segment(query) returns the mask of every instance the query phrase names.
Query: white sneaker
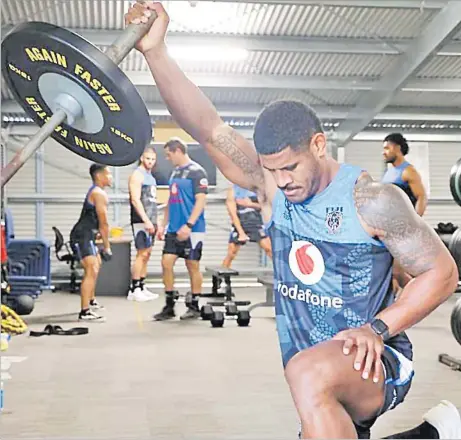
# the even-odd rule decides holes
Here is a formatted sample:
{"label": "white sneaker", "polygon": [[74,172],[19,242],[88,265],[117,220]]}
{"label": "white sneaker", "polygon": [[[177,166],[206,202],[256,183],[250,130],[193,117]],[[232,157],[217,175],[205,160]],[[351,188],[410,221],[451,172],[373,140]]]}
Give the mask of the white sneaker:
{"label": "white sneaker", "polygon": [[152,300],[153,298],[146,295],[145,296],[143,289],[142,291],[140,287],[137,287],[134,291],[130,291],[127,297],[127,299],[131,301],[144,302]]}
{"label": "white sneaker", "polygon": [[154,293],[150,291],[146,288],[144,287],[142,291],[145,296],[152,299],[153,300],[159,298],[159,294],[155,293]]}
{"label": "white sneaker", "polygon": [[450,402],[446,400],[442,400],[439,404],[432,408],[423,416],[423,420],[435,427],[439,434],[439,439],[461,439],[461,417],[457,408]]}

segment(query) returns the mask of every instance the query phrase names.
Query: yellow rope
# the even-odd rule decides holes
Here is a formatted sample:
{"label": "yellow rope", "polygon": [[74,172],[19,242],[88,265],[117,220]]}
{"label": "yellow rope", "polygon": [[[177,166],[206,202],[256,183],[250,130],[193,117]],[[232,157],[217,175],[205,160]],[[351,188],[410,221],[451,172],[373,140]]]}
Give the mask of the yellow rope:
{"label": "yellow rope", "polygon": [[1,326],[1,333],[7,333],[11,335],[18,335],[23,333],[27,330],[27,326],[23,320],[10,308],[2,304],[1,307],[1,315],[2,319]]}

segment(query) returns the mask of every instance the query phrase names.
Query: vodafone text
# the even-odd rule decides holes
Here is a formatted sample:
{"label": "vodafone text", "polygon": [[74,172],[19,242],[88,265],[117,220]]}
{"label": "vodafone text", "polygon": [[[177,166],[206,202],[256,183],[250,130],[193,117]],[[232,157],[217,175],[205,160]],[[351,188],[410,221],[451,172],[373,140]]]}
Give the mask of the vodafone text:
{"label": "vodafone text", "polygon": [[290,287],[285,284],[279,282],[277,287],[277,291],[283,296],[287,297],[294,300],[305,301],[303,302],[309,303],[315,306],[339,308],[343,308],[343,300],[338,297],[333,297],[324,296],[313,293],[310,289],[302,290],[296,285]]}

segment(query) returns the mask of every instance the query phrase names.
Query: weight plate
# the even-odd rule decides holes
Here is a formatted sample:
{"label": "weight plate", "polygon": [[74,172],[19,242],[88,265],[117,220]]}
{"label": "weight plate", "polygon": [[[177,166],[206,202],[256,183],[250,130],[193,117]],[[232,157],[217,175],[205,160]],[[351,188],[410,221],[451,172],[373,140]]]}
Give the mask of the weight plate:
{"label": "weight plate", "polygon": [[460,345],[461,343],[461,297],[456,303],[451,315],[451,326],[452,332],[455,338]]}
{"label": "weight plate", "polygon": [[449,244],[448,248],[451,254],[457,265],[458,271],[461,275],[461,228],[457,228],[452,235]]}
{"label": "weight plate", "polygon": [[2,69],[3,75],[13,95],[29,116],[41,127],[53,113],[53,98],[59,93],[68,93],[80,103],[83,108],[83,117],[71,126],[65,123],[55,129],[52,138],[73,152],[89,160],[103,164],[118,166],[128,165],[139,159],[145,147],[152,141],[152,124],[146,107],[136,88],[116,64],[109,59],[105,54],[83,38],[65,29],[47,23],[37,22],[19,24],[7,35],[2,43]]}
{"label": "weight plate", "polygon": [[459,159],[452,168],[450,174],[450,187],[451,193],[453,197],[457,204],[461,206],[461,159]]}

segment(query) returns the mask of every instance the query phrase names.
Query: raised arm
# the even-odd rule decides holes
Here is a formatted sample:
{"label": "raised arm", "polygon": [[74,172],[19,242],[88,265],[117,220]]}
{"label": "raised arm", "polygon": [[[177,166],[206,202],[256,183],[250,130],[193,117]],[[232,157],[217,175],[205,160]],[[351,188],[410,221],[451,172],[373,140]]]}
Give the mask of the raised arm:
{"label": "raised arm", "polygon": [[417,215],[408,198],[401,189],[393,185],[385,185],[374,182],[366,176],[358,182],[355,191],[355,200],[357,212],[365,229],[371,236],[375,236],[383,242],[397,261],[405,271],[415,277],[404,289],[400,295],[399,300],[379,313],[378,317],[388,325],[391,337],[411,327],[424,318],[455,292],[458,280],[458,272],[456,264],[449,252],[435,232],[422,218]]}
{"label": "raised arm", "polygon": [[127,24],[141,18],[145,12],[150,12],[147,8],[156,12],[158,16],[147,35],[137,44],[137,49],[143,53],[151,71],[157,87],[164,101],[175,121],[198,142],[205,147],[212,159],[227,179],[262,196],[265,194],[264,174],[258,160],[258,156],[252,144],[235,130],[224,123],[211,102],[197,86],[191,82],[181,70],[178,65],[169,55],[164,39],[168,26],[169,18],[161,3],[148,2],[143,5],[135,4],[128,12],[125,17]]}

